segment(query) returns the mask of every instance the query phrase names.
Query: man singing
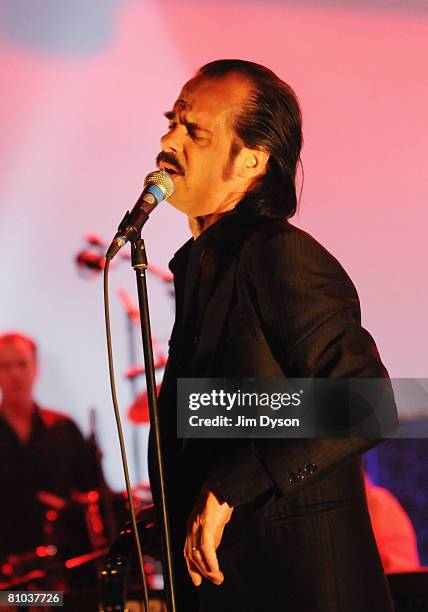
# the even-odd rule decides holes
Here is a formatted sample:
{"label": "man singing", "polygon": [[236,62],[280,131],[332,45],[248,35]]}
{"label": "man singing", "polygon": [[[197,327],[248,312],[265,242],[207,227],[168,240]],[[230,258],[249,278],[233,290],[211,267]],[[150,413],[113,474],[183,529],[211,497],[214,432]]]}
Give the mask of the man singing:
{"label": "man singing", "polygon": [[175,255],[170,264],[176,288],[176,318],[170,342],[169,358],[159,398],[160,421],[170,507],[179,611],[382,612],[393,610],[369,521],[361,469],[361,455],[371,444],[363,438],[309,439],[176,439],[176,382],[181,377],[241,378],[388,377],[371,335],[361,327],[358,294],[342,266],[316,240],[287,221],[297,208],[295,180],[302,142],[300,105],[292,89],[264,66],[240,60],[220,60],[206,65],[184,86],[167,117],[169,123],[157,161],[160,168],[173,176],[175,192],[168,202],[187,216],[193,236]]}

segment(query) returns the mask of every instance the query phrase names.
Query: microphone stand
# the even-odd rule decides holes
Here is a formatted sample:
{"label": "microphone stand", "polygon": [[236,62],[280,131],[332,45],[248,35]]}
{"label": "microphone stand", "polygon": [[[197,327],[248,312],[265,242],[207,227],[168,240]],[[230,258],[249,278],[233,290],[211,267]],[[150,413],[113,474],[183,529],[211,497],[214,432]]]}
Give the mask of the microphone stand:
{"label": "microphone stand", "polygon": [[140,235],[131,241],[131,262],[136,275],[144,356],[147,392],[151,427],[153,431],[159,489],[160,493],[160,499],[156,501],[161,510],[164,562],[164,575],[166,600],[168,612],[176,612],[175,588],[174,581],[171,538],[165,486],[163,455],[161,447],[159,420],[157,406],[156,384],[150,321],[149,314],[146,272],[148,265],[144,241]]}

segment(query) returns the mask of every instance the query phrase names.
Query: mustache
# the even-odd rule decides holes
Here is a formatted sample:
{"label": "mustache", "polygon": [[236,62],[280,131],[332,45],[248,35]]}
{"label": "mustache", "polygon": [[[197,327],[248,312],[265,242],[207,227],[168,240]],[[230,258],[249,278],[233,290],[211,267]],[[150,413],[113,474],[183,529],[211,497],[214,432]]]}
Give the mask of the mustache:
{"label": "mustache", "polygon": [[179,175],[184,175],[184,170],[179,162],[173,154],[166,152],[161,151],[156,158],[156,163],[159,168],[160,162],[163,162],[174,168]]}

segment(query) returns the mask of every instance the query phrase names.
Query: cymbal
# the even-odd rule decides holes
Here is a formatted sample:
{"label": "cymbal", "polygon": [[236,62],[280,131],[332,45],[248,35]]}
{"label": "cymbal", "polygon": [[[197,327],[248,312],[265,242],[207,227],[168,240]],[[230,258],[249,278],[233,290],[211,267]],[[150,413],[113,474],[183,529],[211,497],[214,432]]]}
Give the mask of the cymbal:
{"label": "cymbal", "polygon": [[[148,396],[146,391],[139,395],[129,408],[127,412],[127,416],[128,420],[137,425],[151,422],[150,421],[149,409],[148,400]],[[157,393],[159,393],[160,385],[157,385]]]}

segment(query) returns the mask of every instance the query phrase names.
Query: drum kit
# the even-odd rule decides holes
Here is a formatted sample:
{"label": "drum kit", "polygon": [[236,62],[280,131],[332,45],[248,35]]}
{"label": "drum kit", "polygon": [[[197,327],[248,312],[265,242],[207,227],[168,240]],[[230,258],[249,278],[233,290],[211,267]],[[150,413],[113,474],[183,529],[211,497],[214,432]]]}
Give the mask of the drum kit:
{"label": "drum kit", "polygon": [[[9,555],[0,560],[0,591],[60,591],[65,593],[65,609],[68,600],[73,602],[69,610],[82,612],[92,610],[124,610],[128,591],[135,601],[141,600],[139,577],[135,560],[134,545],[128,525],[129,503],[126,494],[107,491],[103,486],[93,491],[74,493],[70,500],[65,501],[61,509],[47,509],[45,515],[44,543],[32,549]],[[147,482],[133,487],[133,502],[137,515],[139,532],[143,545],[145,570],[150,592],[161,604],[163,587],[162,566],[156,558],[158,553],[150,542],[150,533],[153,528],[153,508],[150,488]],[[121,600],[123,607],[118,607]]]}

